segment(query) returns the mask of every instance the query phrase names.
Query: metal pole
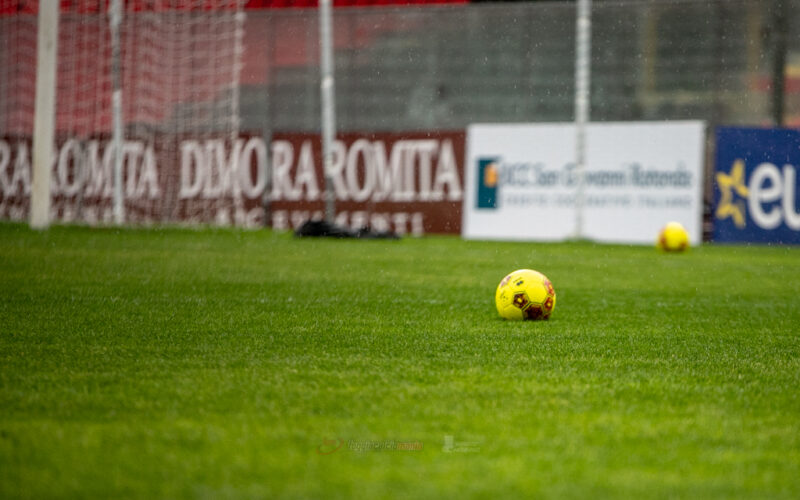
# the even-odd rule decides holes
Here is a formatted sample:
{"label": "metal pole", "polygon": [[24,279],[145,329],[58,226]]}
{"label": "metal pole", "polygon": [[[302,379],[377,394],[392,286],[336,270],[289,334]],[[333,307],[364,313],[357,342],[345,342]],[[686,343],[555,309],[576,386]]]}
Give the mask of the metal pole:
{"label": "metal pole", "polygon": [[320,0],[319,5],[321,68],[322,148],[325,188],[324,198],[325,202],[325,221],[333,223],[335,216],[335,196],[331,174],[333,159],[333,142],[335,138],[335,114],[333,60],[333,49],[331,19],[331,0]]}
{"label": "metal pole", "polygon": [[773,58],[773,73],[772,71],[773,86],[771,99],[773,120],[774,124],[779,127],[784,125],[785,70],[786,66],[787,36],[787,24],[788,10],[786,7],[789,0],[775,0],[772,5],[773,9],[772,18]]}
{"label": "metal pole", "polygon": [[113,162],[114,168],[113,212],[115,225],[122,225],[125,219],[123,185],[123,147],[124,139],[122,109],[121,56],[120,43],[120,26],[122,19],[122,0],[112,0],[110,7],[110,23],[112,58],[112,134]]}
{"label": "metal pole", "polygon": [[33,166],[32,189],[30,201],[30,227],[37,229],[47,229],[50,221],[50,192],[55,122],[55,109],[57,66],[59,10],[60,1],[43,1],[39,6],[37,45],[36,96],[35,107],[33,146]]}
{"label": "metal pole", "polygon": [[584,238],[584,213],[585,170],[586,128],[589,121],[590,107],[591,31],[591,0],[577,0],[576,29],[575,89],[575,122],[576,134],[575,157],[576,179],[575,218],[575,238]]}

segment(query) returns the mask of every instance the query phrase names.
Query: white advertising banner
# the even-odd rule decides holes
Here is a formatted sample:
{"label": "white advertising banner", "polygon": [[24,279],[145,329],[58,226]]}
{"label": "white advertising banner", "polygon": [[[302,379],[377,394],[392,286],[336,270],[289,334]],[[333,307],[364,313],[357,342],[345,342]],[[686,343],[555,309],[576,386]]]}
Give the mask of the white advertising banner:
{"label": "white advertising banner", "polygon": [[[698,121],[662,122],[591,123],[586,128],[586,159],[583,204],[583,229],[581,237],[600,242],[651,244],[655,242],[659,229],[669,221],[679,221],[687,230],[693,245],[702,241],[702,191],[705,125]],[[573,123],[553,124],[473,124],[467,130],[467,155],[462,234],[467,239],[489,239],[555,241],[576,237],[576,207],[577,177],[575,166],[575,127]]]}

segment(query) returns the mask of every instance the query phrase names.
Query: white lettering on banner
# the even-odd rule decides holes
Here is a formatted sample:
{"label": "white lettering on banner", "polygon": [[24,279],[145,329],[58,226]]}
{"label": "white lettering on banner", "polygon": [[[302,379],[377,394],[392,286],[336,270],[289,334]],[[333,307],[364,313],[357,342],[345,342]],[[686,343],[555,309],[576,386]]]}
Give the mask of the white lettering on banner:
{"label": "white lettering on banner", "polygon": [[207,199],[217,198],[232,192],[238,193],[238,184],[232,178],[235,174],[238,167],[239,156],[241,151],[242,145],[241,140],[235,140],[233,150],[230,155],[226,155],[225,142],[219,139],[209,140],[205,141],[206,169],[203,190],[203,197]]}
{"label": "white lettering on banner", "polygon": [[[229,196],[238,197],[243,194],[249,198],[260,197],[266,186],[266,168],[267,158],[266,147],[262,139],[255,137],[245,140],[241,139],[234,140],[231,152],[226,151],[226,141],[219,139],[208,140],[201,144],[195,140],[182,141],[180,148],[180,182],[179,199],[191,199],[200,196],[205,199],[213,199]],[[255,178],[253,178],[253,166],[255,166]],[[278,175],[282,175],[277,167]]]}
{"label": "white lettering on banner", "polygon": [[[57,185],[61,185],[61,192],[66,196],[73,196],[79,193],[82,186],[84,174],[83,169],[84,162],[82,158],[82,153],[80,145],[77,140],[69,139],[62,147],[58,155],[58,161],[56,173],[57,179]],[[71,171],[72,182],[69,181],[70,173],[70,169]],[[69,168],[72,164],[72,169]]]}
{"label": "white lettering on banner", "polygon": [[[264,213],[261,208],[252,208],[249,210],[239,207],[235,208],[231,213],[231,207],[217,207],[213,217],[215,225],[224,226],[233,225],[248,228],[256,228],[263,227]],[[189,217],[186,221],[191,222],[202,223],[207,221],[207,219],[198,217]]]}
{"label": "white lettering on banner", "polygon": [[0,219],[5,219],[15,221],[20,221],[26,219],[26,212],[24,206],[19,204],[11,203],[4,201],[0,201]]}
{"label": "white lettering on banner", "polygon": [[[366,201],[374,189],[375,181],[375,169],[367,167],[374,159],[370,158],[372,151],[371,143],[365,139],[359,139],[354,142],[347,153],[346,170],[347,189],[351,194],[354,201],[361,202]],[[358,175],[359,155],[363,158],[364,171],[363,176],[364,179],[363,186],[359,186]]]}
{"label": "white lettering on banner", "polygon": [[288,221],[288,212],[285,210],[279,210],[271,212],[271,228],[281,230],[286,230],[290,228]]}
{"label": "white lettering on banner", "polygon": [[181,142],[181,160],[180,179],[181,185],[179,193],[179,198],[183,199],[196,197],[202,188],[204,165],[203,167],[204,156],[198,142],[193,140]]}
{"label": "white lettering on banner", "polygon": [[[142,141],[125,141],[123,147],[123,168],[127,178],[125,195],[127,199],[138,199],[146,197],[152,199],[158,198],[160,192],[159,188],[156,161],[152,145],[145,146]],[[79,161],[75,165],[79,167],[85,162]],[[111,150],[110,144],[106,147]]]}
{"label": "white lettering on banner", "polygon": [[402,154],[402,148],[396,143],[392,150],[393,156],[389,164],[387,160],[385,144],[379,141],[374,144],[369,157],[364,159],[372,161],[375,178],[374,190],[372,196],[372,201],[384,201],[391,195],[392,187],[395,182],[389,165],[395,165],[399,172],[399,161],[396,156]]}
{"label": "white lettering on banner", "polygon": [[299,193],[295,194],[290,176],[290,172],[292,165],[294,152],[292,144],[287,141],[280,141],[275,141],[271,144],[272,158],[272,190],[270,196],[273,199],[285,199],[295,201],[299,199]]}
{"label": "white lettering on banner", "polygon": [[432,156],[436,150],[438,141],[430,140],[425,141],[417,141],[416,149],[419,160],[419,192],[418,199],[421,201],[429,201],[431,197],[431,184]]}
{"label": "white lettering on banner", "polygon": [[111,198],[113,193],[113,176],[112,171],[114,151],[112,147],[106,147],[101,161],[99,150],[99,141],[91,141],[87,146],[87,150],[85,158],[87,163],[88,179],[85,179],[86,183],[86,188],[85,195],[89,197],[94,197]]}
{"label": "white lettering on banner", "polygon": [[338,199],[347,199],[347,189],[342,176],[346,161],[346,150],[344,144],[340,141],[334,141],[332,152],[332,160],[330,165],[326,167],[326,173],[331,180],[334,188],[335,197]]}
{"label": "white lettering on banner", "polygon": [[82,207],[82,217],[85,222],[90,225],[95,225],[100,223],[109,224],[113,221],[113,210],[111,206],[100,207],[93,205],[90,205]]}
{"label": "white lettering on banner", "polygon": [[12,189],[17,186],[22,186],[22,193],[25,195],[29,195],[31,191],[31,165],[30,156],[27,144],[23,143],[19,143],[16,161],[14,163],[14,172],[11,181],[11,185]]}
{"label": "white lettering on banner", "polygon": [[[24,141],[18,141],[12,150],[12,146],[5,141],[0,141],[0,188],[5,197],[9,197],[22,195],[26,196],[30,194],[31,182],[30,174],[31,170],[30,158],[28,146]],[[9,168],[11,171],[9,175]]]}
{"label": "white lettering on banner", "polygon": [[[241,153],[238,174],[238,179],[241,190],[246,197],[253,199],[261,196],[266,186],[267,178],[266,174],[267,156],[267,149],[264,141],[258,138],[251,138],[246,143]],[[254,164],[256,169],[255,180],[252,176],[252,168]]]}
{"label": "white lettering on banner", "polygon": [[447,139],[442,142],[442,146],[439,153],[433,189],[430,199],[433,201],[439,201],[444,199],[444,188],[447,187],[447,201],[459,201],[463,199],[463,194],[453,147],[451,140]]}
{"label": "white lettering on banner", "polygon": [[[389,167],[391,171],[391,177],[384,175],[384,179],[391,179],[390,184],[387,188],[387,197],[392,201],[414,201],[414,193],[413,144],[409,141],[398,141],[393,147],[389,163]],[[384,155],[380,160],[381,164],[386,168],[385,148],[383,148]]]}
{"label": "white lettering on banner", "polygon": [[[783,176],[777,166],[771,163],[762,163],[755,168],[748,182],[748,209],[751,217],[760,228],[769,230],[777,228],[783,220],[791,230],[800,230],[800,216],[795,205],[796,201],[796,169],[791,165],[783,165]],[[782,202],[771,206],[767,205],[778,201]]]}
{"label": "white lettering on banner", "polygon": [[302,196],[304,186],[306,195],[305,199],[310,201],[317,200],[319,196],[319,190],[315,171],[313,154],[310,142],[306,141],[302,145],[297,167],[296,182],[294,192],[299,200]]}
{"label": "white lettering on banner", "polygon": [[[335,141],[332,160],[327,172],[338,200],[407,202],[414,201],[459,201],[464,197],[451,140],[420,139],[416,140],[400,140],[392,143],[391,152],[387,153],[385,142],[380,140],[357,139],[349,148],[341,141]],[[269,197],[274,201],[318,200],[321,195],[314,165],[311,140],[302,142],[295,166],[294,148],[289,141],[277,140],[272,143],[272,188]]]}
{"label": "white lettering on banner", "polygon": [[[337,199],[363,202],[460,201],[464,196],[452,140],[410,139],[395,141],[389,151],[384,140],[358,139],[349,146],[336,140],[329,172]],[[182,140],[178,146],[178,198],[183,200],[199,198],[206,199],[242,195],[251,199],[262,197],[268,182],[268,150],[263,138],[254,137],[231,142],[220,139],[200,141],[193,139]],[[58,148],[54,156],[52,192],[56,195],[108,198],[113,197],[113,150],[110,141],[83,140],[69,138]],[[322,194],[317,172],[312,140],[305,140],[296,151],[291,142],[278,139],[271,144],[270,199],[276,201],[318,201]],[[125,141],[123,147],[123,174],[126,199],[158,198],[163,188],[159,183],[159,167],[154,146],[143,141]],[[30,195],[31,169],[29,147],[25,140],[14,143],[0,140],[0,189],[4,197]]]}
{"label": "white lettering on banner", "polygon": [[784,181],[784,193],[782,202],[784,213],[785,222],[789,228],[796,231],[800,229],[800,214],[796,209],[796,171],[794,167],[788,164],[783,166]]}
{"label": "white lettering on banner", "polygon": [[[69,197],[76,196],[82,192],[86,196],[110,197],[112,192],[112,180],[113,152],[110,143],[106,143],[102,161],[100,159],[100,145],[98,140],[82,141],[75,139],[68,139],[54,152],[52,168],[51,194]],[[155,199],[160,195],[157,166],[153,147],[140,141],[125,141],[123,148],[123,164],[125,175],[125,194],[128,199],[148,198]],[[5,197],[26,196],[30,194],[31,166],[28,144],[24,141],[18,141],[13,149],[6,141],[0,141],[0,189]]]}
{"label": "white lettering on banner", "polygon": [[140,182],[134,198],[144,197],[145,193],[148,198],[153,199],[160,197],[160,191],[158,183],[158,178],[157,163],[155,157],[155,153],[152,146],[148,146],[144,152],[144,159],[141,170]]}
{"label": "white lettering on banner", "polygon": [[[383,201],[388,199],[392,201],[408,201],[409,198],[413,198],[413,177],[411,178],[412,186],[410,190],[402,188],[405,179],[409,175],[403,176],[403,172],[410,170],[406,168],[408,155],[407,153],[408,147],[407,141],[398,141],[392,146],[391,156],[387,158],[386,147],[382,141],[376,141],[373,145],[372,155],[367,158],[371,161],[371,169],[375,170],[376,188],[372,195],[372,201]],[[413,171],[408,172],[413,176]]]}
{"label": "white lettering on banner", "polygon": [[[749,211],[752,217],[758,226],[764,229],[773,229],[779,226],[781,221],[781,212],[780,207],[775,206],[768,210],[764,210],[763,204],[778,201],[782,193],[782,181],[780,173],[778,169],[775,165],[768,163],[764,163],[756,167],[750,179],[749,186],[751,190],[748,199]],[[764,183],[770,184],[765,188]]]}
{"label": "white lettering on banner", "polygon": [[[417,236],[424,234],[424,214],[420,212],[390,212],[386,213],[376,212],[356,211],[350,212],[344,211],[337,213],[335,223],[341,226],[348,227],[354,230],[367,226],[376,231],[392,231],[400,235],[409,234]],[[271,228],[279,230],[297,229],[306,221],[310,219],[322,219],[322,211],[298,210],[276,210],[271,213]]]}
{"label": "white lettering on banner", "polygon": [[135,166],[139,161],[139,157],[142,155],[143,145],[140,143],[132,143],[125,141],[122,148],[123,154],[123,169],[126,175],[122,178],[126,179],[125,186],[125,197],[129,198],[133,197],[136,190],[137,180],[137,172]]}
{"label": "white lettering on banner", "polygon": [[11,158],[11,149],[9,144],[5,141],[0,141],[0,188],[5,195],[9,195],[7,191],[10,191],[10,181],[8,177],[7,171]]}

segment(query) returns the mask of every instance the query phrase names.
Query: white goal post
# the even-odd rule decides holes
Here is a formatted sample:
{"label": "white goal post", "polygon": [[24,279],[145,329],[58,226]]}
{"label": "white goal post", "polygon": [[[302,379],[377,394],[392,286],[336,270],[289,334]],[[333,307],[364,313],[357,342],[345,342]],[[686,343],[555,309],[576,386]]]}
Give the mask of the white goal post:
{"label": "white goal post", "polygon": [[33,146],[33,161],[32,184],[30,207],[30,227],[37,229],[46,229],[50,222],[50,171],[55,123],[55,102],[59,21],[59,2],[41,2],[38,20],[35,108]]}

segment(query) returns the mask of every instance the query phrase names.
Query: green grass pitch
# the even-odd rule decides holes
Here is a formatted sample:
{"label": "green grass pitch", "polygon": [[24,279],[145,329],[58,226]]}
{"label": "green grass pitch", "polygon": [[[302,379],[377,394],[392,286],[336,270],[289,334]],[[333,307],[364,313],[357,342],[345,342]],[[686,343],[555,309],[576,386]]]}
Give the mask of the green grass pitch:
{"label": "green grass pitch", "polygon": [[[795,498],[800,497],[800,248],[705,245],[682,255],[659,254],[654,248],[576,243],[552,244],[471,242],[445,237],[383,241],[302,240],[270,231],[202,230],[123,230],[56,227],[38,234],[21,225],[1,224],[0,229],[0,497],[193,498],[508,498],[512,497]],[[521,267],[536,268],[553,280],[558,297],[553,317],[547,322],[504,322],[494,310],[494,289],[504,274]]]}

